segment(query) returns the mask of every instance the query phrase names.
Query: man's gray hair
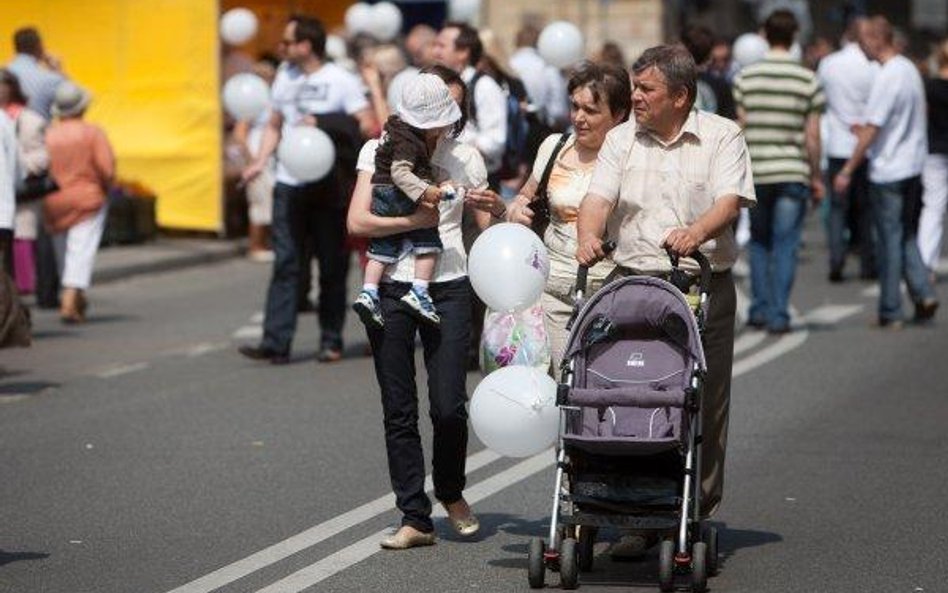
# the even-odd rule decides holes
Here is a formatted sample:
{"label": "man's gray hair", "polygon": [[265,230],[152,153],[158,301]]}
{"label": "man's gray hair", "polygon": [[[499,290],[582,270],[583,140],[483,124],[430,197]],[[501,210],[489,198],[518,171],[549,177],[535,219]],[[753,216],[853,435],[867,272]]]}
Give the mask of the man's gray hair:
{"label": "man's gray hair", "polygon": [[697,67],[691,54],[683,45],[663,45],[646,49],[632,66],[633,75],[638,75],[650,68],[654,67],[664,76],[671,90],[676,91],[683,88],[687,91],[689,102],[689,109],[695,102],[697,91]]}

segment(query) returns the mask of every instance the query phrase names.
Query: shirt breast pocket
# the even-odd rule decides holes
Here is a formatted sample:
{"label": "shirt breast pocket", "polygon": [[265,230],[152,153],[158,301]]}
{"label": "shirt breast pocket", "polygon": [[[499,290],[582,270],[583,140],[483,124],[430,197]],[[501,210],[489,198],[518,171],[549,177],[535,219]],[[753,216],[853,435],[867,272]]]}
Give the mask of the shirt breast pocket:
{"label": "shirt breast pocket", "polygon": [[689,224],[697,220],[713,207],[713,198],[710,185],[705,178],[685,178],[682,183],[682,196],[685,206],[684,210],[688,219]]}

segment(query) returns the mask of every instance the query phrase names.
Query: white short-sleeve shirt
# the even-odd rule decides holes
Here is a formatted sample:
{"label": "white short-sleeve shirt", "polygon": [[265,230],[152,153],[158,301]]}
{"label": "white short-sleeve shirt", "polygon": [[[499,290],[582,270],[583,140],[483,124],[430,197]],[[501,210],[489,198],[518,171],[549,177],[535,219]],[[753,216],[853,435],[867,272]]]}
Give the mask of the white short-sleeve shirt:
{"label": "white short-sleeve shirt", "polygon": [[[283,133],[295,126],[307,115],[338,113],[354,114],[369,107],[365,88],[358,77],[332,62],[324,63],[317,71],[307,75],[295,66],[284,63],[279,69],[271,89],[272,107],[283,116]],[[290,185],[299,185],[300,181],[290,174],[280,162],[277,166],[277,181]]]}
{"label": "white short-sleeve shirt", "polygon": [[899,54],[883,64],[874,82],[866,109],[866,123],[879,127],[879,134],[870,148],[869,179],[875,183],[889,183],[913,177],[921,174],[928,151],[927,132],[927,119],[924,84],[918,70],[910,60]]}
{"label": "white short-sleeve shirt", "polygon": [[[607,235],[618,242],[612,258],[617,264],[645,273],[665,272],[670,269],[669,259],[661,245],[670,230],[690,225],[710,209],[719,198],[736,194],[744,205],[752,205],[756,200],[749,155],[742,131],[734,122],[716,115],[692,110],[677,138],[665,144],[631,120],[612,129],[607,135],[599,154],[588,192],[612,203],[613,209],[607,222]],[[708,258],[715,272],[729,269],[737,258],[738,252],[733,230],[729,227],[716,239],[707,242],[699,248]],[[690,260],[683,260],[683,267],[696,268]]]}
{"label": "white short-sleeve shirt", "polygon": [[[440,140],[431,158],[432,169],[436,183],[450,182],[459,188],[487,188],[487,174],[483,159],[477,149],[446,136]],[[467,254],[464,247],[461,226],[464,208],[463,199],[458,198],[450,200],[441,200],[439,207],[439,222],[438,229],[444,250],[439,254],[432,282],[443,282],[465,277],[467,273]],[[403,249],[401,258],[394,264],[386,266],[385,278],[390,281],[411,282],[414,277],[414,257],[409,249]],[[360,171],[375,172],[375,155],[379,142],[373,139],[367,142],[360,151],[356,167]]]}

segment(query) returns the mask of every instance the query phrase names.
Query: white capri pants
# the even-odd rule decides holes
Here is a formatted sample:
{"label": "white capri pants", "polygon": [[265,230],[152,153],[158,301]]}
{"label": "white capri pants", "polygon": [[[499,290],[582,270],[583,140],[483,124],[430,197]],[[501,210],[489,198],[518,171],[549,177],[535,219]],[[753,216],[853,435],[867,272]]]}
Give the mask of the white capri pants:
{"label": "white capri pants", "polygon": [[62,287],[86,290],[90,286],[95,257],[101,240],[106,220],[107,206],[103,206],[96,214],[84,220],[62,233],[52,236]]}
{"label": "white capri pants", "polygon": [[926,159],[922,177],[924,189],[923,202],[919,223],[917,242],[922,261],[929,270],[934,270],[936,266],[940,255],[943,232],[944,217],[948,203],[948,154],[929,154]]}

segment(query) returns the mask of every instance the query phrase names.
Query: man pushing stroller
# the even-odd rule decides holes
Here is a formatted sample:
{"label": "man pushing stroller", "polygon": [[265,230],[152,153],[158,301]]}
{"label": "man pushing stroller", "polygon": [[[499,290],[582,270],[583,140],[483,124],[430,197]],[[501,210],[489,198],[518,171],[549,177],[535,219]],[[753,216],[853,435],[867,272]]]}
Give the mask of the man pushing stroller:
{"label": "man pushing stroller", "polygon": [[[578,215],[578,263],[588,266],[605,257],[602,238],[607,235],[618,244],[611,257],[618,266],[612,277],[635,274],[667,277],[670,272],[668,252],[685,257],[700,249],[712,266],[704,343],[707,366],[702,410],[701,516],[713,515],[722,498],[733,354],[736,299],[731,269],[739,253],[732,228],[741,208],[756,203],[748,151],[742,130],[732,121],[694,109],[697,74],[695,63],[686,49],[675,46],[660,46],[646,50],[633,66],[633,119],[611,130],[602,148],[589,189]],[[681,260],[686,271],[697,272],[695,268],[687,269],[692,260]]]}

